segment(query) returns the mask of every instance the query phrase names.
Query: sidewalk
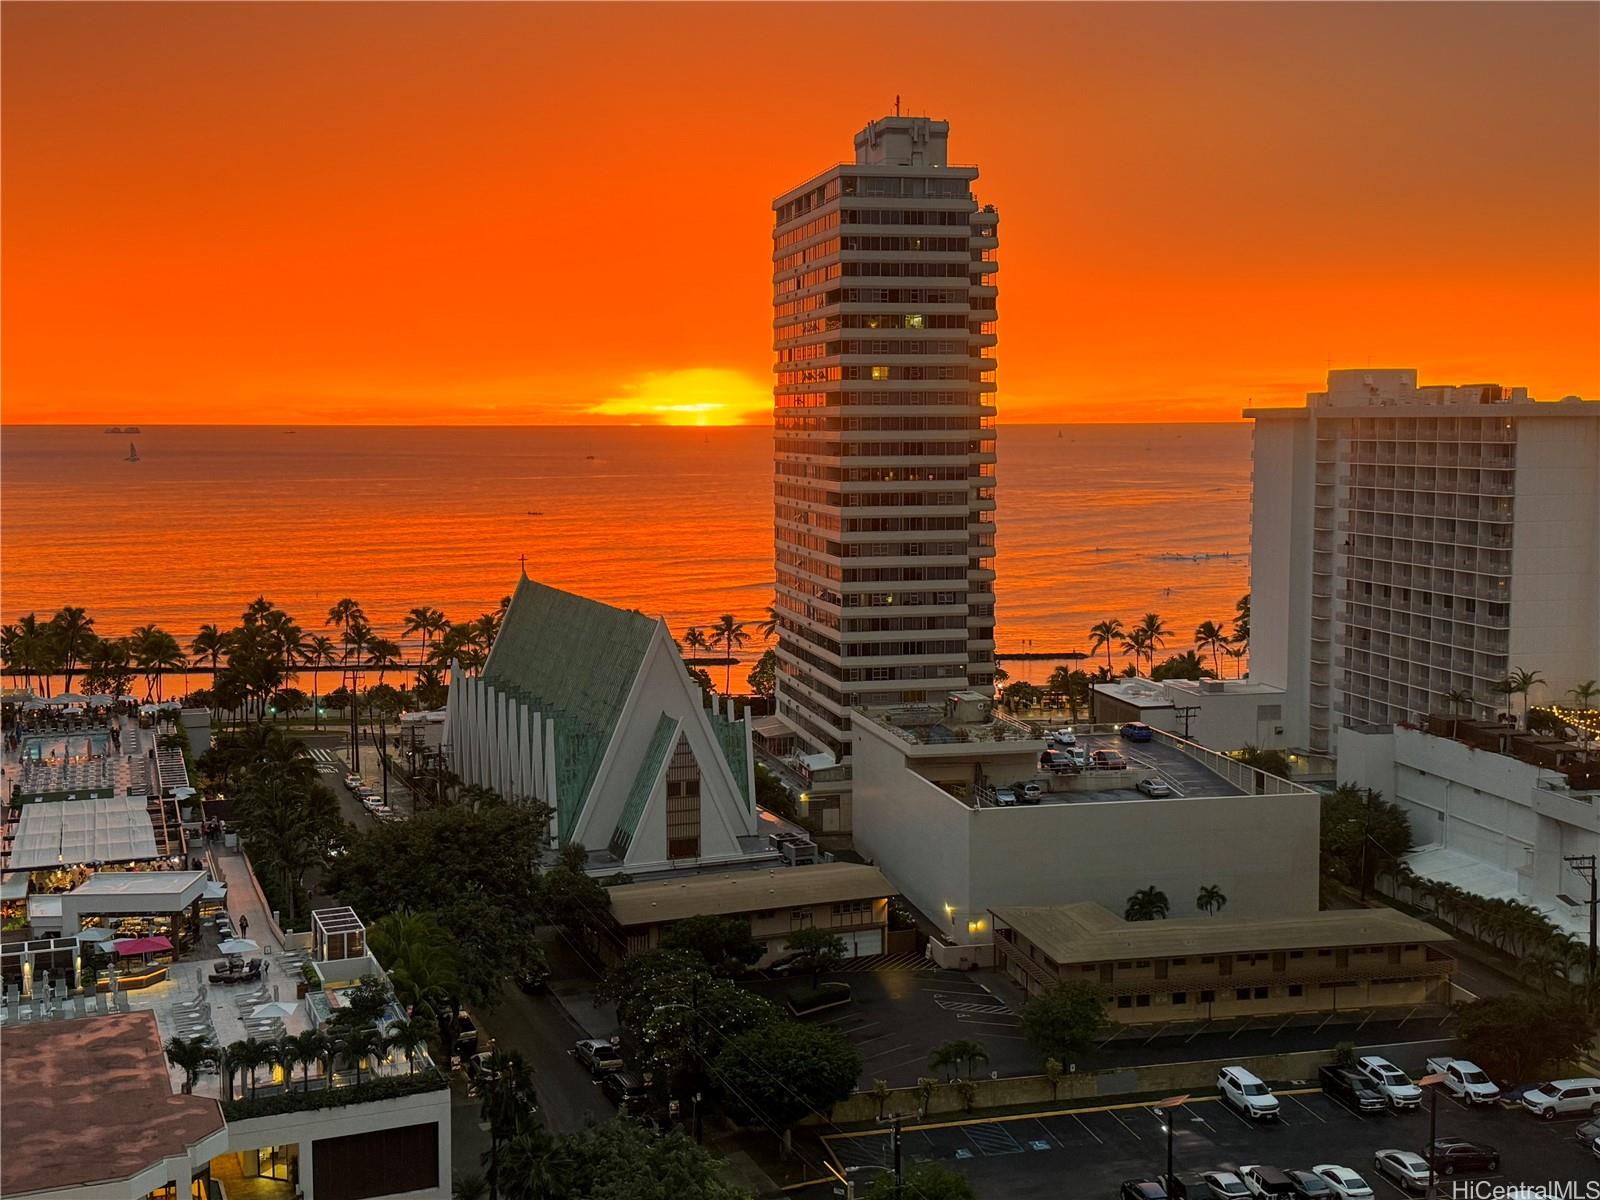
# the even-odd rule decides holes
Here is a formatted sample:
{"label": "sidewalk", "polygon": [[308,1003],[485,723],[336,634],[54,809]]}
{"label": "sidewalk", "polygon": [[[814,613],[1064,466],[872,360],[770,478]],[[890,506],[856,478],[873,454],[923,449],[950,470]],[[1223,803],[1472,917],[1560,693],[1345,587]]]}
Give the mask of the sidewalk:
{"label": "sidewalk", "polygon": [[263,954],[281,954],[287,946],[257,890],[242,851],[228,849],[219,842],[208,847],[208,854],[218,879],[228,887],[227,910],[235,929],[240,929],[241,918],[248,919],[248,930],[240,935],[256,941],[262,946]]}

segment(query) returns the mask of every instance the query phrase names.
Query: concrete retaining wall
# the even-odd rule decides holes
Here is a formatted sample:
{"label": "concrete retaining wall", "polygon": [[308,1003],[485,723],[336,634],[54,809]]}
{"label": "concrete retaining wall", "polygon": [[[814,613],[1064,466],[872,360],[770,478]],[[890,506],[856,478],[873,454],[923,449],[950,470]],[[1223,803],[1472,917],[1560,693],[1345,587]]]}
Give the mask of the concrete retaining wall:
{"label": "concrete retaining wall", "polygon": [[[1242,1065],[1268,1082],[1315,1080],[1318,1068],[1333,1060],[1332,1050],[1294,1052],[1238,1059],[1200,1060],[1078,1072],[1064,1076],[1053,1090],[1044,1075],[973,1080],[978,1091],[971,1108],[979,1110],[1124,1097],[1213,1091],[1218,1071],[1224,1066]],[[885,1102],[862,1091],[835,1105],[830,1114],[831,1124],[872,1123],[882,1114],[916,1118],[961,1115],[967,1108],[955,1085],[940,1083],[933,1091],[925,1109],[916,1087],[892,1089]],[[1420,1068],[1427,1056],[1449,1051],[1454,1043],[1447,1039],[1392,1047],[1362,1047],[1363,1053],[1379,1053],[1401,1065]],[[821,1118],[811,1115],[802,1124],[822,1124]]]}

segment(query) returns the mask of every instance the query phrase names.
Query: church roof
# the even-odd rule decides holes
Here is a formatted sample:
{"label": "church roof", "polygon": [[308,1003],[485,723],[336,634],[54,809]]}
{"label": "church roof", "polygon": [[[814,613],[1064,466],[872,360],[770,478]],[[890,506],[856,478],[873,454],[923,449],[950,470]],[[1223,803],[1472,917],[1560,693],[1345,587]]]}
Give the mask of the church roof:
{"label": "church roof", "polygon": [[590,788],[648,648],[655,623],[636,611],[626,611],[533,581],[524,575],[519,581],[482,673],[483,680],[497,689],[522,700],[556,724],[556,788],[562,828],[569,828]]}

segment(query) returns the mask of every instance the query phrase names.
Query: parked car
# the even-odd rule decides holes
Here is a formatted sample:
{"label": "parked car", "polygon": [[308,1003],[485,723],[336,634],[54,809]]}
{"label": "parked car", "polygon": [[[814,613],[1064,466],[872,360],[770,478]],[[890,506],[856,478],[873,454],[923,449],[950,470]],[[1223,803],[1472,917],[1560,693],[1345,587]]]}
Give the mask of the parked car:
{"label": "parked car", "polygon": [[1421,1088],[1414,1084],[1405,1073],[1386,1059],[1379,1056],[1368,1056],[1357,1059],[1358,1068],[1388,1100],[1391,1106],[1397,1109],[1416,1108],[1420,1106],[1422,1095]]}
{"label": "parked car", "polygon": [[1081,768],[1081,764],[1066,753],[1058,753],[1046,752],[1040,756],[1040,765],[1041,769],[1057,774],[1076,774]]}
{"label": "parked car", "polygon": [[1457,1138],[1442,1138],[1434,1141],[1426,1149],[1424,1157],[1434,1165],[1436,1173],[1447,1176],[1469,1171],[1498,1171],[1500,1163],[1500,1154],[1495,1148],[1486,1144]]}
{"label": "parked car", "polygon": [[545,992],[551,972],[547,966],[539,963],[524,968],[517,973],[516,980],[518,986],[525,994],[532,995]]}
{"label": "parked car", "polygon": [[1586,1147],[1595,1139],[1600,1137],[1600,1118],[1597,1118],[1584,1122],[1575,1129],[1575,1138]]}
{"label": "parked car", "polygon": [[590,1071],[592,1076],[598,1077],[623,1070],[624,1066],[623,1059],[615,1046],[603,1039],[582,1039],[576,1042],[571,1052],[576,1060]]}
{"label": "parked car", "polygon": [[1286,1173],[1276,1167],[1265,1165],[1246,1165],[1241,1167],[1240,1174],[1251,1196],[1256,1197],[1291,1197],[1295,1195],[1293,1182]]}
{"label": "parked car", "polygon": [[1592,1140],[1589,1147],[1592,1154],[1596,1159],[1600,1159],[1600,1136],[1596,1136]]}
{"label": "parked car", "polygon": [[641,1076],[628,1071],[613,1071],[605,1076],[601,1082],[602,1091],[623,1112],[637,1112],[647,1104],[649,1099],[649,1092]]}
{"label": "parked car", "polygon": [[1120,728],[1120,733],[1123,738],[1137,742],[1148,742],[1152,740],[1153,734],[1151,727],[1147,724],[1142,722],[1126,722]]}
{"label": "parked car", "polygon": [[1154,798],[1165,798],[1173,795],[1173,789],[1165,782],[1158,778],[1148,778],[1140,781],[1136,786],[1138,790],[1147,796]]}
{"label": "parked car", "polygon": [[1443,1086],[1455,1097],[1474,1104],[1495,1103],[1500,1097],[1500,1089],[1477,1064],[1464,1059],[1445,1057],[1428,1058],[1426,1066],[1428,1073],[1440,1075],[1443,1079]]}
{"label": "parked car", "polygon": [[1119,1191],[1119,1200],[1170,1200],[1168,1192],[1160,1183],[1152,1179],[1125,1180]]}
{"label": "parked car", "polygon": [[1403,1190],[1420,1192],[1427,1188],[1430,1177],[1430,1169],[1427,1161],[1414,1152],[1392,1148],[1376,1151],[1375,1162],[1378,1174],[1393,1182]]}
{"label": "parked car", "polygon": [[1521,1104],[1526,1110],[1547,1120],[1564,1115],[1589,1115],[1600,1116],[1600,1078],[1582,1077],[1547,1082],[1522,1094]]}
{"label": "parked car", "polygon": [[1018,802],[1016,794],[1011,788],[997,788],[994,793],[994,805],[999,806],[1015,806]]}
{"label": "parked car", "polygon": [[1308,1200],[1330,1200],[1335,1194],[1329,1184],[1319,1176],[1309,1171],[1290,1169],[1284,1172],[1290,1180],[1294,1188],[1292,1195],[1298,1198],[1308,1198]]}
{"label": "parked car", "polygon": [[1220,1071],[1217,1078],[1217,1087],[1223,1101],[1252,1120],[1276,1120],[1280,1114],[1280,1103],[1264,1082],[1243,1066],[1227,1066]]}
{"label": "parked car", "polygon": [[1239,1200],[1250,1196],[1249,1190],[1237,1174],[1231,1171],[1212,1171],[1201,1174],[1200,1183],[1208,1190],[1206,1194],[1209,1200]]}
{"label": "parked car", "polygon": [[1388,1111],[1389,1105],[1387,1096],[1376,1088],[1364,1074],[1352,1068],[1327,1065],[1319,1069],[1319,1083],[1324,1093],[1357,1113],[1382,1113]]}
{"label": "parked car", "polygon": [[1090,764],[1097,769],[1108,770],[1120,770],[1127,769],[1128,764],[1126,759],[1117,751],[1107,750],[1096,750],[1091,755]]}
{"label": "parked car", "polygon": [[1071,728],[1062,728],[1048,732],[1047,739],[1063,747],[1075,747],[1077,743],[1077,736]]}
{"label": "parked car", "polygon": [[1313,1173],[1326,1181],[1332,1190],[1332,1194],[1340,1200],[1372,1200],[1375,1194],[1373,1190],[1359,1173],[1350,1168],[1335,1164],[1318,1164],[1313,1167]]}
{"label": "parked car", "polygon": [[1038,803],[1045,796],[1045,790],[1038,782],[1028,781],[1021,785],[1020,793],[1022,800],[1026,803]]}

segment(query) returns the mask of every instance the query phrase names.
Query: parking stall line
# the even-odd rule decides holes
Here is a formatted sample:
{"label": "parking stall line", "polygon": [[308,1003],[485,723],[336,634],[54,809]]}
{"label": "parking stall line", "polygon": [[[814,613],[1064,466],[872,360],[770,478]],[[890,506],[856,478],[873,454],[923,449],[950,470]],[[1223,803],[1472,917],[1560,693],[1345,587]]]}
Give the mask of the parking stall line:
{"label": "parking stall line", "polygon": [[1252,1123],[1239,1114],[1231,1105],[1225,1101],[1219,1100],[1218,1105],[1220,1109],[1226,1112],[1236,1120],[1247,1128],[1252,1128]]}
{"label": "parking stall line", "polygon": [[1088,1124],[1075,1114],[1072,1114],[1075,1121],[1081,1127],[1099,1144],[1104,1145],[1104,1140],[1090,1128]]}
{"label": "parking stall line", "polygon": [[1297,1097],[1289,1096],[1288,1098],[1294,1102],[1299,1107],[1308,1113],[1321,1123],[1326,1124],[1327,1121],[1306,1104]]}
{"label": "parking stall line", "polygon": [[1215,1127],[1210,1124],[1205,1118],[1196,1112],[1187,1104],[1180,1106],[1179,1111],[1183,1111],[1189,1119],[1202,1125],[1206,1128],[1214,1131]]}
{"label": "parking stall line", "polygon": [[865,1062],[910,1048],[910,1043],[897,1045],[864,1057],[863,1061]]}
{"label": "parking stall line", "polygon": [[1109,1115],[1121,1125],[1134,1137],[1139,1140],[1143,1140],[1142,1136],[1126,1121],[1114,1111],[1107,1110],[1107,1115]]}

